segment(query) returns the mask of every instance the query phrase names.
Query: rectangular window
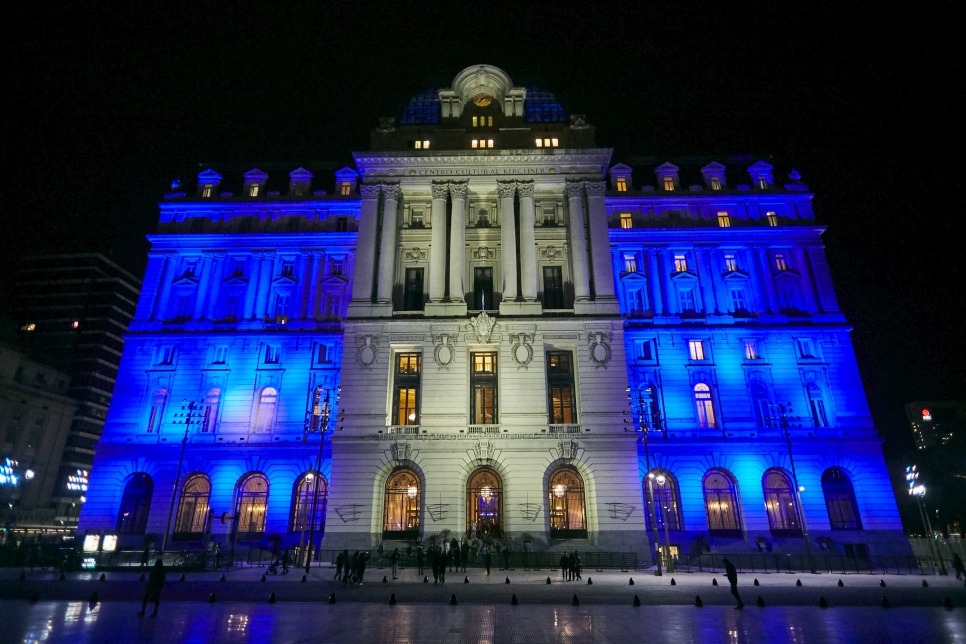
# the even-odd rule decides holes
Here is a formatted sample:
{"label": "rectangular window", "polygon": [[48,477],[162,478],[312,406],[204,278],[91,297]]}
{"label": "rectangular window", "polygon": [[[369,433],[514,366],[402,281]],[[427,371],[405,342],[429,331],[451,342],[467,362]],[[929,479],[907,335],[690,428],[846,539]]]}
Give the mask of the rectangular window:
{"label": "rectangular window", "polygon": [[799,356],[802,359],[817,359],[817,354],[813,340],[809,338],[800,338],[796,340]]}
{"label": "rectangular window", "polygon": [[337,217],[335,220],[335,232],[347,232],[348,224],[348,217]]}
{"label": "rectangular window", "polygon": [[556,215],[555,208],[551,207],[549,208],[543,208],[543,226],[556,226]]}
{"label": "rectangular window", "polygon": [[550,424],[576,424],[575,391],[572,353],[568,351],[548,351],[547,356],[547,378],[548,386],[549,418]]}
{"label": "rectangular window", "polygon": [[766,177],[762,176],[758,176],[758,184],[761,189],[768,189],[769,185]]}
{"label": "rectangular window", "polygon": [[778,217],[775,211],[766,211],[766,217],[768,225],[774,227],[778,226]]}
{"label": "rectangular window", "polygon": [[637,255],[632,253],[625,253],[623,256],[623,272],[628,273],[632,273],[637,272]]}
{"label": "rectangular window", "polygon": [[690,359],[694,361],[701,361],[706,360],[705,346],[703,340],[691,340],[688,342]]}
{"label": "rectangular window", "polygon": [[733,310],[738,311],[744,311],[748,310],[744,289],[731,289],[731,294]]}
{"label": "rectangular window", "polygon": [[331,319],[340,317],[341,313],[341,297],[337,294],[330,294],[332,293],[326,295],[325,302],[324,314],[326,317]]}
{"label": "rectangular window", "polygon": [[413,210],[411,214],[410,223],[410,227],[415,228],[424,228],[424,214],[422,210]]}
{"label": "rectangular window", "polygon": [[688,271],[688,265],[687,258],[685,254],[674,254],[674,268],[675,272],[684,272]]}
{"label": "rectangular window", "polygon": [[632,213],[628,212],[621,212],[620,215],[620,225],[622,229],[628,229],[633,228],[633,224]]}
{"label": "rectangular window", "polygon": [[717,213],[717,219],[719,227],[725,228],[726,227],[731,227],[731,222],[729,214],[723,211]]}
{"label": "rectangular window", "polygon": [[654,361],[656,358],[656,352],[654,344],[654,340],[644,340],[636,343],[636,356],[638,360],[647,361]]}
{"label": "rectangular window", "polygon": [[738,271],[738,267],[735,254],[724,254],[725,266],[725,271],[731,272]]}
{"label": "rectangular window", "polygon": [[693,289],[684,289],[679,292],[679,302],[682,313],[691,313],[695,312],[695,301]]}
{"label": "rectangular window", "polygon": [[711,177],[711,190],[718,191],[722,189],[722,185],[719,177]]}
{"label": "rectangular window", "polygon": [[401,353],[396,355],[393,396],[393,411],[392,424],[399,425],[419,425],[419,406],[421,359],[421,353]]}
{"label": "rectangular window", "polygon": [[493,118],[492,116],[488,116],[487,119],[487,125],[488,127],[492,127],[493,125]]}
{"label": "rectangular window", "polygon": [[423,291],[424,287],[423,278],[423,268],[406,268],[405,274],[404,295],[404,310],[409,311],[419,311],[424,309],[424,300]]}
{"label": "rectangular window", "polygon": [[212,356],[211,363],[218,365],[223,365],[227,363],[228,350],[228,346],[215,346],[212,351]]}
{"label": "rectangular window", "polygon": [[280,364],[280,347],[270,345],[266,345],[264,355],[264,364]]}
{"label": "rectangular window", "polygon": [[175,350],[173,346],[166,346],[159,348],[158,353],[157,365],[170,365],[174,363]]}
{"label": "rectangular window", "polygon": [[420,140],[416,140],[414,143],[414,148],[417,149],[421,149],[422,147],[422,141]]}
{"label": "rectangular window", "polygon": [[290,301],[291,299],[290,294],[286,293],[276,293],[274,312],[275,318],[288,317],[290,313]]}
{"label": "rectangular window", "polygon": [[775,266],[776,270],[780,271],[784,271],[788,270],[788,267],[785,258],[784,254],[778,254],[776,253],[774,257],[775,259]]}
{"label": "rectangular window", "polygon": [[428,140],[423,140],[422,143],[422,149],[429,149],[430,147],[430,141]]}
{"label": "rectangular window", "polygon": [[630,288],[626,290],[626,306],[628,316],[634,317],[643,315],[644,311],[644,301],[642,289],[636,288]]}
{"label": "rectangular window", "polygon": [[343,181],[340,185],[340,194],[344,196],[350,195],[352,190],[352,182],[348,181]]}
{"label": "rectangular window", "polygon": [[295,260],[283,260],[281,266],[281,271],[280,275],[284,277],[293,277],[295,274]]}
{"label": "rectangular window", "polygon": [[756,360],[760,359],[760,355],[758,350],[757,341],[755,340],[744,340],[744,354],[745,360]]}
{"label": "rectangular window", "polygon": [[323,343],[317,345],[315,357],[316,359],[316,363],[321,364],[325,363],[329,361],[330,351],[329,346]]}
{"label": "rectangular window", "polygon": [[492,310],[494,309],[493,294],[493,271],[492,267],[474,267],[474,302],[477,310],[484,310],[488,307]]}
{"label": "rectangular window", "polygon": [[663,179],[663,186],[665,191],[674,191],[674,178],[671,176],[664,176]]}
{"label": "rectangular window", "polygon": [[487,147],[489,148],[493,148],[494,146],[494,140],[492,139],[488,139],[487,142]]}
{"label": "rectangular window", "polygon": [[479,119],[477,116],[473,116],[472,119],[472,126],[474,127],[478,127],[478,123]]}
{"label": "rectangular window", "polygon": [[259,194],[259,188],[260,188],[258,184],[252,184],[249,188],[249,196],[253,197],[257,197]]}
{"label": "rectangular window", "polygon": [[617,192],[627,192],[627,183],[626,178],[622,177],[618,177],[616,181]]}
{"label": "rectangular window", "polygon": [[479,140],[477,139],[473,139],[471,142],[471,147],[475,149],[479,147]]}
{"label": "rectangular window", "polygon": [[543,304],[545,309],[564,309],[564,299],[562,273],[562,268],[554,266],[545,266],[543,269],[544,291],[544,300]]}
{"label": "rectangular window", "polygon": [[213,184],[204,184],[202,188],[201,195],[204,198],[209,198],[213,196],[214,187]]}
{"label": "rectangular window", "polygon": [[192,295],[182,294],[177,295],[175,300],[173,317],[177,319],[182,319],[190,317],[193,300]]}
{"label": "rectangular window", "polygon": [[494,424],[498,423],[497,402],[497,352],[475,352],[471,354],[472,369],[470,378],[471,398],[470,423],[475,425],[486,424]]}
{"label": "rectangular window", "polygon": [[542,148],[543,146],[543,140],[539,138],[538,137],[535,141],[537,149],[538,148]]}
{"label": "rectangular window", "polygon": [[345,270],[345,258],[340,258],[338,259],[332,259],[330,265],[330,275],[335,276],[340,276],[344,274]]}

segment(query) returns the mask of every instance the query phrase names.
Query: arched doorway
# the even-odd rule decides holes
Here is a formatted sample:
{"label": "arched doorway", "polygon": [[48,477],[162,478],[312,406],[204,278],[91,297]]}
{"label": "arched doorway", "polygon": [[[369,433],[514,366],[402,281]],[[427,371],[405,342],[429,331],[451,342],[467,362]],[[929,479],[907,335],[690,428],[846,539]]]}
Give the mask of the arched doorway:
{"label": "arched doorway", "polygon": [[420,520],[420,480],[415,472],[406,468],[401,468],[392,472],[386,481],[384,515],[384,529],[383,538],[400,540],[413,539],[419,536]]}
{"label": "arched doorway", "polygon": [[503,517],[502,504],[503,497],[502,480],[495,471],[486,467],[476,469],[469,478],[467,484],[467,530],[480,535],[487,534],[494,538],[501,538],[503,529],[502,518]]}
{"label": "arched doorway", "polygon": [[240,482],[236,491],[235,520],[235,541],[244,541],[261,540],[265,529],[269,484],[264,474],[257,472],[248,475]]}
{"label": "arched doorway", "polygon": [[559,468],[552,473],[549,480],[548,491],[550,515],[550,538],[587,538],[587,532],[584,487],[582,477],[574,468],[565,466]]}

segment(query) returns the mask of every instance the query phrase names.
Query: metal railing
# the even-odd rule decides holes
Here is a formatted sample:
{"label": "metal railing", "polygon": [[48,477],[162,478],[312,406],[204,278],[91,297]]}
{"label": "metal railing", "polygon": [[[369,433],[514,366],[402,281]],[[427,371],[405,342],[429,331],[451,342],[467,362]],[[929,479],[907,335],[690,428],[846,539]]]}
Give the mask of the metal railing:
{"label": "metal railing", "polygon": [[419,434],[420,425],[391,425],[387,427],[386,434]]}
{"label": "metal railing", "polygon": [[578,424],[550,424],[548,427],[549,433],[553,434],[572,433],[581,433],[581,426]]}
{"label": "metal railing", "polygon": [[478,425],[469,425],[467,431],[470,434],[500,434],[500,425],[492,425],[480,424]]}
{"label": "metal railing", "polygon": [[[723,558],[727,557],[740,573],[806,573],[811,571],[809,559],[806,554],[703,554],[698,556],[680,555],[674,558],[676,572],[724,572]],[[931,575],[938,574],[938,567],[930,557],[921,557],[910,555],[878,556],[858,558],[829,554],[813,555],[816,572],[836,574],[894,574]]]}

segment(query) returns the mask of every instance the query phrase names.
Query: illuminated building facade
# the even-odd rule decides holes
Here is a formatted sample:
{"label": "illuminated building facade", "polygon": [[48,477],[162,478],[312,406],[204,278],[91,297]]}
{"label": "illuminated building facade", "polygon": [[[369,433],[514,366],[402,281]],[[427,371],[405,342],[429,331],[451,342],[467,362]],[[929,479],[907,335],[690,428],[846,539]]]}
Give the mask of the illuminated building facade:
{"label": "illuminated building facade", "polygon": [[[611,165],[611,150],[594,147],[594,128],[580,115],[567,117],[552,93],[515,84],[498,68],[477,65],[460,72],[450,85],[415,95],[399,119],[383,119],[372,133],[372,151],[354,154],[355,168],[338,171],[332,194],[312,190],[310,170],[291,171],[286,191],[261,170],[246,171],[240,191],[226,190],[220,173],[207,168],[190,188],[166,196],[105,432],[99,445],[80,530],[118,530],[129,544],[144,533],[163,534],[175,489],[171,538],[183,542],[263,543],[275,534],[286,546],[305,542],[312,516],[324,549],[361,548],[443,532],[512,538],[515,550],[570,547],[651,554],[649,518],[652,495],[662,539],[685,553],[704,535],[718,551],[802,550],[803,514],[813,540],[831,550],[882,554],[908,551],[875,429],[867,408],[845,320],[838,308],[808,192],[793,170],[788,183],[776,182],[772,166],[762,161],[652,163],[642,188],[627,165]],[[793,484],[784,425],[790,433],[801,494],[801,508]],[[182,399],[195,401],[180,470],[178,466],[185,429]],[[320,472],[315,472],[321,418],[330,409]],[[645,493],[649,461],[660,481]]]}

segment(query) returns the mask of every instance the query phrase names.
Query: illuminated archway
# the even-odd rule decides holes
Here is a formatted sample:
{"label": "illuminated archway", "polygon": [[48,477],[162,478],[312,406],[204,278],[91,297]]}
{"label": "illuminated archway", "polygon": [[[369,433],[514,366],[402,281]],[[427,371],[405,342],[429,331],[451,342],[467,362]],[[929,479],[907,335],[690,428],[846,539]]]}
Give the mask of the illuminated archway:
{"label": "illuminated archway", "polygon": [[712,469],[705,476],[703,482],[703,489],[710,536],[729,537],[742,537],[742,529],[736,485],[732,476],[724,470]]}
{"label": "illuminated archway", "polygon": [[150,477],[144,473],[136,473],[129,480],[125,487],[116,524],[117,533],[128,534],[144,534],[149,513],[153,491],[153,483]]}
{"label": "illuminated archway", "polygon": [[420,527],[421,499],[421,487],[419,478],[415,472],[407,468],[401,468],[392,472],[386,482],[385,491],[383,532],[386,539],[410,539],[418,536]]}
{"label": "illuminated archway", "polygon": [[196,541],[202,539],[206,530],[207,524],[211,486],[209,479],[203,474],[194,474],[187,478],[182,487],[172,540],[179,541]]}
{"label": "illuminated archway", "polygon": [[256,472],[244,477],[237,487],[235,510],[235,530],[236,540],[241,541],[259,540],[264,533],[266,520],[268,493],[269,488],[268,481],[264,474]]}
{"label": "illuminated archway", "polygon": [[575,468],[564,466],[554,471],[549,478],[548,493],[551,538],[587,538],[586,508],[584,486],[582,478]]}
{"label": "illuminated archway", "polygon": [[495,538],[501,537],[503,532],[503,510],[502,506],[503,496],[502,478],[491,468],[484,467],[476,470],[469,478],[467,484],[467,530],[480,534],[487,534]]}
{"label": "illuminated archway", "polygon": [[799,509],[793,484],[789,476],[783,471],[776,469],[769,469],[765,474],[763,481],[763,489],[767,514],[772,535],[778,537],[801,537],[803,533],[801,523]]}

